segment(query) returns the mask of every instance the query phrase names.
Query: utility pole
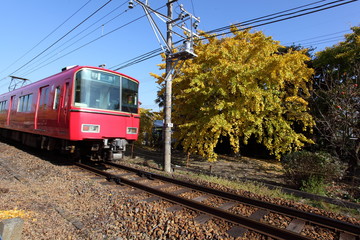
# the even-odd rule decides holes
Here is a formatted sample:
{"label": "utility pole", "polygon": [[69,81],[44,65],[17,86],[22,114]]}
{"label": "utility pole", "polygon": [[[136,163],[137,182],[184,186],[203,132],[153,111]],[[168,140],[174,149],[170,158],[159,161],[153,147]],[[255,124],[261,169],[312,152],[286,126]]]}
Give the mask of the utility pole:
{"label": "utility pole", "polygon": [[[139,0],[129,0],[129,7],[130,9],[134,8],[134,1],[141,6],[145,12],[152,28],[166,56],[165,98],[164,119],[163,132],[164,130],[164,151],[163,155],[164,159],[164,172],[171,172],[171,139],[173,123],[171,122],[172,106],[172,84],[173,74],[176,66],[179,61],[193,58],[197,56],[193,51],[193,41],[195,36],[198,37],[194,32],[201,20],[185,10],[181,4],[180,7],[181,12],[177,18],[173,19],[173,3],[179,0],[167,0],[167,15],[161,13],[155,10],[150,7],[147,0],[144,3]],[[166,39],[165,39],[158,26],[154,20],[151,14],[155,15],[166,23]],[[183,42],[183,46],[173,46],[173,34],[176,34]],[[173,31],[175,27],[179,28],[180,32]],[[190,22],[189,27],[186,27],[186,22]],[[162,45],[160,39],[164,42],[165,46]],[[173,49],[177,49],[178,50],[175,54]]]}
{"label": "utility pole", "polygon": [[[166,68],[165,91],[165,99],[164,120],[164,124],[163,128],[164,132],[164,172],[172,172],[171,165],[171,153],[172,129],[173,125],[171,121],[172,107],[172,68],[173,62],[171,59],[170,54],[173,52],[166,52]],[[168,21],[167,24],[167,46],[172,46],[172,23]],[[168,11],[167,16],[170,20],[174,17],[172,15],[173,9],[173,0],[168,0]]]}

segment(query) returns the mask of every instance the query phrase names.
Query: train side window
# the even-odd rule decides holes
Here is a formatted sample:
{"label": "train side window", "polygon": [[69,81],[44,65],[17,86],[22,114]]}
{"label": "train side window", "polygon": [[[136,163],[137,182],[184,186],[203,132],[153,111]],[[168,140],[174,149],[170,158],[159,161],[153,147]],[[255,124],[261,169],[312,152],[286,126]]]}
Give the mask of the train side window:
{"label": "train side window", "polygon": [[60,94],[61,90],[60,86],[57,86],[55,90],[54,100],[53,104],[53,108],[54,110],[58,109],[60,100]]}
{"label": "train side window", "polygon": [[32,103],[32,94],[27,94],[29,95],[20,96],[19,99],[18,103],[18,107],[17,111],[20,112],[29,112],[31,111]]}
{"label": "train side window", "polygon": [[5,101],[1,101],[0,104],[0,112],[5,112],[7,109],[7,100],[3,100]]}
{"label": "train side window", "polygon": [[40,97],[39,106],[42,110],[46,110],[48,105],[49,91],[49,86],[44,87],[40,88]]}
{"label": "train side window", "polygon": [[23,97],[19,97],[17,108],[17,112],[22,112],[22,107]]}
{"label": "train side window", "polygon": [[11,110],[16,110],[16,97],[15,99],[16,95],[12,95],[14,96],[11,96]]}
{"label": "train side window", "polygon": [[137,98],[138,90],[138,84],[135,82],[127,78],[123,77],[122,80],[122,106],[122,111],[134,113],[138,113],[138,102]]}
{"label": "train side window", "polygon": [[32,108],[32,96],[34,95],[30,94],[28,96],[28,101],[26,109],[26,112],[31,112]]}

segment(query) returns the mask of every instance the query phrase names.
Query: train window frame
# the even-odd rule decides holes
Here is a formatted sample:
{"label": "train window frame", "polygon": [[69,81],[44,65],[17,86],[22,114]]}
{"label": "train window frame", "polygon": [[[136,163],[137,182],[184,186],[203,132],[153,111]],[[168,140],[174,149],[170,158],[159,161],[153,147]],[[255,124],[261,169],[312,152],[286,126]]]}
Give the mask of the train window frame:
{"label": "train window frame", "polygon": [[53,109],[53,110],[57,110],[59,107],[60,102],[61,88],[62,87],[58,86],[55,89],[54,94]]}
{"label": "train window frame", "polygon": [[47,85],[39,88],[40,91],[39,106],[42,110],[47,110],[49,103],[49,95],[50,89],[49,85]]}
{"label": "train window frame", "polygon": [[32,108],[32,98],[33,94],[31,93],[32,94],[28,94],[20,96],[19,99],[18,103],[17,112],[31,112]]}
{"label": "train window frame", "polygon": [[0,112],[6,112],[8,109],[8,100],[4,100],[0,102]]}
{"label": "train window frame", "polygon": [[75,107],[91,108],[95,109],[121,112],[121,87],[122,75],[100,70],[94,69],[84,68],[77,72],[75,77],[74,98],[73,103]]}
{"label": "train window frame", "polygon": [[138,98],[139,88],[138,90],[139,84],[131,79],[123,76],[122,78],[121,89],[121,109],[123,112],[138,113]]}

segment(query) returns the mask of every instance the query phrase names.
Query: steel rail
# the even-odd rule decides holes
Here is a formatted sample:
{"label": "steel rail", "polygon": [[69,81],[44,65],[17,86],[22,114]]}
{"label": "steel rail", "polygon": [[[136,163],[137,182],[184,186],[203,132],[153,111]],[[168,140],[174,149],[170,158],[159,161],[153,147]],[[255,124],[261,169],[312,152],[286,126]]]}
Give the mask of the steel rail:
{"label": "steel rail", "polygon": [[319,225],[337,230],[343,231],[356,236],[360,236],[360,226],[319,215],[312,213],[306,212],[299,210],[262,201],[218,190],[206,187],[160,175],[136,169],[126,166],[118,164],[107,162],[106,164],[126,170],[131,171],[139,175],[146,176],[151,178],[173,183],[179,185],[214,195],[244,203],[248,205],[265,209],[275,212],[290,216],[314,223],[314,224]]}
{"label": "steel rail", "polygon": [[[161,197],[175,203],[180,204],[194,210],[203,212],[213,216],[242,226],[246,228],[265,235],[278,239],[308,240],[309,238],[285,229],[281,229],[243,216],[233,214],[229,212],[216,208],[208,206],[196,201],[180,197],[176,195],[166,192],[157,189],[150,186],[144,185],[135,181],[130,180],[114,174],[108,173],[93,167],[80,163],[75,163],[75,165],[79,167],[93,172],[119,184],[125,184],[143,190],[147,192]],[[143,176],[152,177],[148,173],[140,171]]]}

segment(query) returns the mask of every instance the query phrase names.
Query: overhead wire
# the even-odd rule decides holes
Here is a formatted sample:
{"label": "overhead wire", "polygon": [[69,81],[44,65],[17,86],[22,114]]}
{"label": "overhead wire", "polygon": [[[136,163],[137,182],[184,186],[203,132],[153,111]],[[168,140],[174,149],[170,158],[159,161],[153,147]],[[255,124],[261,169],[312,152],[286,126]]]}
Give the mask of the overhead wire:
{"label": "overhead wire", "polygon": [[333,42],[336,41],[336,42],[340,41],[344,39],[344,36],[336,36],[338,37],[327,38],[329,39],[324,39],[316,41],[303,43],[301,46],[305,48],[312,47],[320,45],[327,43]]}
{"label": "overhead wire", "polygon": [[[250,26],[245,28],[238,29],[237,31],[241,31],[252,28],[271,24],[307,15],[322,11],[336,7],[354,2],[359,0],[337,0],[330,3],[325,4],[307,9],[308,12],[302,13],[296,15],[283,18],[255,25]],[[136,57],[131,61],[127,61],[121,64],[116,65],[117,68],[115,68],[116,71],[133,65],[149,59],[159,55],[154,54],[150,55],[156,50],[152,50],[146,54]],[[282,14],[282,16],[289,15],[294,13],[284,14],[283,13],[309,6],[318,3],[326,1],[324,0],[319,1],[294,8],[276,13],[253,19],[242,22],[234,25],[240,26],[245,23],[248,25],[255,23],[253,22],[258,22],[263,21],[262,18],[266,19],[270,16],[275,16],[275,14]],[[225,30],[230,30],[233,25],[228,26],[224,27],[205,32],[206,34],[210,34],[218,32],[221,32]],[[205,40],[210,37],[215,37],[222,36],[226,34],[231,33],[231,31],[223,33],[215,34],[210,36],[198,39],[201,40]],[[337,4],[329,6],[327,5],[337,3]],[[299,13],[301,11],[296,11],[295,13]]]}
{"label": "overhead wire", "polygon": [[[303,5],[293,8],[270,14],[252,19],[250,20],[243,21],[234,25],[238,26],[242,26],[242,25],[254,23],[259,21],[263,21],[267,20],[266,18],[272,17],[278,15],[277,17],[281,17],[280,16],[279,14],[281,14],[295,10],[299,9],[316,4],[321,2],[328,1],[326,0],[321,0],[315,2]],[[206,32],[208,34],[214,33],[215,32],[219,32],[223,30],[227,30],[229,27],[229,25],[227,26],[211,30]],[[342,1],[344,0],[340,0]]]}
{"label": "overhead wire", "polygon": [[[343,33],[349,32],[349,30],[342,30],[344,31],[340,31],[328,34],[318,36],[309,38],[296,41],[286,43],[283,45],[288,45],[292,44],[299,43],[307,41],[316,39],[330,36],[338,34]],[[343,36],[342,34],[341,36]]]}
{"label": "overhead wire", "polygon": [[[39,67],[28,73],[29,74],[42,68],[64,57],[92,43],[117,31],[124,27],[129,25],[145,17],[147,15],[143,15],[139,17],[118,27],[107,33],[88,42],[59,57]],[[157,9],[155,10],[158,10],[166,6],[167,5],[162,5],[164,6],[160,7]]]}
{"label": "overhead wire", "polygon": [[[283,14],[282,16],[288,16],[288,17],[283,18],[251,26],[252,27],[242,28],[237,31],[239,31],[260,26],[266,25],[298,17],[318,12],[353,2],[357,1],[359,0],[338,0],[330,3],[325,4],[311,8],[306,9],[309,10],[316,9],[316,10],[299,14],[292,16],[288,15],[293,15],[293,14],[305,11],[305,9],[298,11],[294,13]],[[161,48],[158,48],[122,63],[112,67],[118,70],[141,62],[157,56],[161,53]],[[301,6],[272,14],[257,18],[236,24],[243,27],[244,23],[248,25],[259,22],[264,21],[268,21],[279,17],[281,16],[274,17],[276,14],[280,14],[294,10],[306,7],[318,3],[326,1],[324,0],[319,1]],[[31,73],[53,62],[74,52],[120,29],[136,21],[145,16],[145,15],[140,17],[111,31],[106,34],[91,41],[69,52],[42,66],[34,69]],[[206,32],[206,33],[210,34],[224,31],[229,30],[233,25],[228,26],[216,29]],[[66,36],[64,36],[37,56],[35,57],[26,64],[19,68],[20,69],[32,61],[40,55],[58,42]],[[227,32],[214,35],[211,37],[215,37],[226,34],[231,32]],[[331,6],[323,7],[334,3],[339,3]],[[101,7],[101,8],[108,4],[111,0]],[[76,27],[71,30],[72,32]],[[322,8],[318,10],[317,8]],[[204,40],[204,38],[200,40]],[[96,10],[99,11],[100,9]]]}
{"label": "overhead wire", "polygon": [[[206,32],[208,34],[230,30],[233,26],[239,27],[241,28],[236,31],[241,31],[252,28],[271,24],[303,16],[330,9],[336,7],[337,7],[354,2],[359,1],[357,0],[339,0],[335,1],[318,6],[313,7],[286,14],[283,14],[279,16],[269,18],[260,20],[250,21],[243,22],[231,25],[221,28],[213,30]],[[231,31],[227,32],[214,35],[211,37],[217,37],[221,35],[231,33]],[[273,19],[280,17],[280,16],[285,18],[274,20]],[[269,21],[264,23],[260,23],[259,22],[263,22],[263,21]],[[242,28],[242,27],[244,26],[248,26],[250,27]],[[335,4],[334,5],[328,6],[326,6],[330,4]],[[303,11],[307,11],[309,12],[301,13]],[[258,22],[259,24],[251,25]],[[287,16],[289,17],[284,17]]]}
{"label": "overhead wire", "polygon": [[[332,8],[337,7],[354,2],[359,1],[357,0],[352,0],[345,2],[341,3],[331,6],[320,9],[315,10],[305,13],[300,14],[293,16],[288,17],[281,19],[276,20],[265,23],[254,25],[246,28],[235,30],[235,32],[237,31],[241,31],[252,28],[266,25],[291,19],[311,14],[322,11],[327,10]],[[211,36],[212,37],[216,37],[225,34],[231,33],[231,31],[227,32]],[[231,27],[232,26],[230,26],[229,31]],[[342,1],[344,0],[340,0]]]}
{"label": "overhead wire", "polygon": [[81,25],[92,17],[107,5],[113,0],[109,0],[90,15],[74,27],[64,35],[57,40],[49,46],[44,50],[30,60],[20,67],[14,71],[10,74],[8,75],[12,75],[21,69],[29,64],[44,53],[59,42],[67,36]]}
{"label": "overhead wire", "polygon": [[89,0],[77,10],[69,17],[52,31],[41,40],[33,47],[16,60],[0,72],[0,74],[2,73],[11,67],[26,56],[28,54],[37,47],[49,37],[61,27],[74,16],[79,12],[88,4],[93,0]]}
{"label": "overhead wire", "polygon": [[[98,30],[111,22],[125,13],[126,13],[127,10],[124,11],[119,14],[118,14],[109,20],[99,26],[90,32],[78,39],[76,41],[65,47],[56,53],[54,54],[53,53],[68,43],[75,39],[83,33],[102,20],[123,6],[128,2],[126,0],[124,3],[115,8],[110,12],[104,16],[88,27],[83,30],[82,31],[59,46],[52,51],[43,56],[44,57],[39,58],[37,62],[39,62],[39,60],[43,59],[51,54],[53,54],[54,55],[52,55],[36,65],[23,74],[26,75],[34,71],[32,70],[34,69],[48,61],[54,57],[59,55],[59,54],[80,41]],[[37,61],[33,62],[36,63],[36,62]]]}

